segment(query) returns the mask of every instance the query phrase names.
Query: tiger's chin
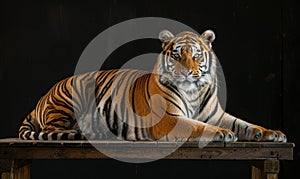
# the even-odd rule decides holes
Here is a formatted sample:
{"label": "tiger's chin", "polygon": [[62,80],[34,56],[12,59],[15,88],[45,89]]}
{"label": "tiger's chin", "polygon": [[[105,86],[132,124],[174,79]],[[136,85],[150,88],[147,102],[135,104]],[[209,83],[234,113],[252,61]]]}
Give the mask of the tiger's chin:
{"label": "tiger's chin", "polygon": [[179,90],[183,91],[187,93],[191,93],[194,92],[199,91],[199,88],[193,83],[187,82],[183,82],[185,83],[181,83],[176,85],[178,89],[181,89]]}
{"label": "tiger's chin", "polygon": [[189,80],[184,80],[186,81],[181,81],[179,82],[175,81],[175,84],[180,91],[183,91],[187,93],[192,93],[196,92],[200,90],[200,87],[196,84],[198,83],[187,81]]}

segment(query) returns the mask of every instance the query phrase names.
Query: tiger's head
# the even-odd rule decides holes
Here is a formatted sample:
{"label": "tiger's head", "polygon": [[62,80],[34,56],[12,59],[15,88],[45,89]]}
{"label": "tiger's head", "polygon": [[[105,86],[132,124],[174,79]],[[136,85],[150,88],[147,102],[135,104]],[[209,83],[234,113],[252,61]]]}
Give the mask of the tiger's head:
{"label": "tiger's head", "polygon": [[200,35],[190,32],[186,31],[180,33],[175,36],[168,30],[162,30],[159,35],[159,39],[161,40],[163,49],[159,57],[156,68],[158,74],[160,74],[160,83],[171,83],[176,86],[180,90],[187,92],[191,92],[198,91],[202,88],[208,85],[215,83],[216,71],[216,56],[212,49],[212,43],[215,39],[215,35],[213,31],[209,30]]}

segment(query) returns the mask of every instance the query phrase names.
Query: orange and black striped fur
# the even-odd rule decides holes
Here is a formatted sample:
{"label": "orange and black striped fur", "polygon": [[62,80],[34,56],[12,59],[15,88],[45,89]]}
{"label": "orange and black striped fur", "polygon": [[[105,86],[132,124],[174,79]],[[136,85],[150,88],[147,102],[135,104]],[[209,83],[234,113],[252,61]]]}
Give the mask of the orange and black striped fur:
{"label": "orange and black striped fur", "polygon": [[129,69],[115,70],[102,70],[70,77],[63,80],[54,85],[38,102],[35,108],[25,119],[19,130],[19,138],[24,139],[56,140],[65,139],[81,139],[86,138],[104,139],[141,140],[165,140],[174,141],[178,140],[229,141],[243,140],[252,141],[277,141],[286,142],[286,136],[278,130],[270,130],[247,122],[224,112],[218,100],[217,92],[218,88],[217,83],[216,66],[217,58],[212,48],[212,43],[216,36],[211,30],[207,30],[201,36],[191,32],[183,32],[174,36],[171,32],[164,30],[159,34],[159,38],[162,42],[162,51],[158,57],[157,62],[152,73]]}

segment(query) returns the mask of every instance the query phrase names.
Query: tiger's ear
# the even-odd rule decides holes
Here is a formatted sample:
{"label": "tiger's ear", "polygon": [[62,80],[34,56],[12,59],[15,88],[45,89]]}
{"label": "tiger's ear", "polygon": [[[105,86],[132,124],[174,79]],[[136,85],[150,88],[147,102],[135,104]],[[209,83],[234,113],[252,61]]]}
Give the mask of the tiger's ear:
{"label": "tiger's ear", "polygon": [[160,39],[162,43],[162,47],[164,47],[174,36],[171,32],[167,30],[164,30],[160,32],[159,35],[159,39]]}
{"label": "tiger's ear", "polygon": [[201,34],[200,38],[201,38],[206,42],[207,42],[211,49],[212,45],[211,45],[212,43],[215,39],[215,33],[211,30],[207,30]]}

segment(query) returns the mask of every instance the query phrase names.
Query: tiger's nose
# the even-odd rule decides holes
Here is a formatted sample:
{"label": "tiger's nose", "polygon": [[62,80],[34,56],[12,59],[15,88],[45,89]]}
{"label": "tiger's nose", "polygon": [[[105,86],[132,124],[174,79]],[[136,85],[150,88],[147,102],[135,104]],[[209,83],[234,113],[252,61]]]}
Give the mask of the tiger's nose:
{"label": "tiger's nose", "polygon": [[193,71],[191,70],[183,69],[179,72],[184,76],[187,77],[193,74]]}

